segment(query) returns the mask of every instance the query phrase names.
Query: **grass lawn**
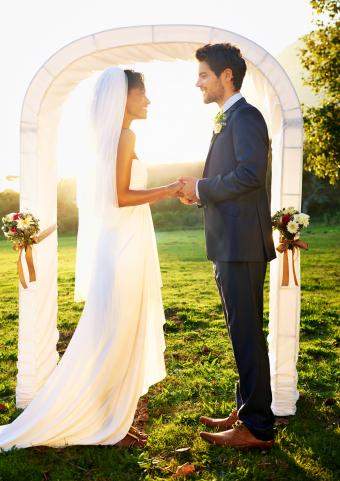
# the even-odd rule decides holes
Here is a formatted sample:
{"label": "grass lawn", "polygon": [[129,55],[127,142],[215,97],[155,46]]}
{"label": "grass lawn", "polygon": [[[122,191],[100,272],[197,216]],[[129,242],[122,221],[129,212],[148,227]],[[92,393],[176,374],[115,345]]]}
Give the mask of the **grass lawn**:
{"label": "grass lawn", "polygon": [[[339,227],[316,225],[308,229],[303,237],[310,245],[310,250],[301,252],[302,263],[301,346],[298,366],[300,398],[298,402],[296,416],[287,419],[288,423],[277,426],[276,445],[270,452],[253,451],[245,452],[208,445],[200,439],[198,417],[202,414],[227,415],[234,405],[233,396],[236,371],[210,264],[205,257],[203,231],[161,232],[157,235],[164,284],[163,296],[167,319],[165,328],[167,344],[166,358],[168,375],[164,381],[152,387],[144,400],[148,407],[149,418],[145,427],[150,434],[147,448],[128,450],[109,446],[81,447],[54,449],[43,447],[0,453],[0,481],[127,481],[172,479],[178,465],[188,462],[194,464],[196,472],[190,479],[207,481],[274,480],[340,480],[340,454],[337,444],[339,410],[336,402],[337,356],[339,337],[337,326],[339,299]],[[8,423],[18,415],[15,405],[15,398],[18,300],[17,296],[16,255],[5,241],[0,241],[0,402],[4,404],[0,413],[0,424]],[[58,347],[63,352],[80,316],[82,305],[73,303],[75,237],[62,237],[59,244],[59,325],[61,337]],[[186,451],[177,453],[176,448],[191,447]],[[266,326],[268,319],[268,307],[265,308]],[[268,301],[268,280],[265,294]]]}

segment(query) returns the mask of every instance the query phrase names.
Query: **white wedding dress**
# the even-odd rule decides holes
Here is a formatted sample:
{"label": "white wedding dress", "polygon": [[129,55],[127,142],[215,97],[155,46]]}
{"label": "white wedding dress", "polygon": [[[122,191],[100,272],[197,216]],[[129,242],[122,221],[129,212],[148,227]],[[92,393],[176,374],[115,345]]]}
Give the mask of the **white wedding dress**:
{"label": "white wedding dress", "polygon": [[[87,301],[77,327],[66,351],[47,382],[28,406],[12,423],[0,427],[0,448],[7,450],[14,446],[22,448],[38,445],[61,447],[69,445],[114,445],[126,435],[132,423],[139,398],[148,391],[149,387],[165,377],[164,353],[165,345],[163,332],[164,314],[161,296],[161,280],[156,242],[149,204],[144,204],[133,207],[116,208],[114,217],[108,217],[99,234],[94,266]],[[136,158],[132,163],[131,188],[142,189],[146,187],[146,166]]]}

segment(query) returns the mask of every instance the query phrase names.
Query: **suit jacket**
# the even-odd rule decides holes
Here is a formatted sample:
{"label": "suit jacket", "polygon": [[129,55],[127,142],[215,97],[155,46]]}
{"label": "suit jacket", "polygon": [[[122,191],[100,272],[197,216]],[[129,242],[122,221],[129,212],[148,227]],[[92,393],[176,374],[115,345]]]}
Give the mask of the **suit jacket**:
{"label": "suit jacket", "polygon": [[271,218],[266,187],[266,178],[268,162],[269,143],[267,127],[262,114],[253,106],[247,103],[245,99],[241,97],[227,112],[226,125],[219,134],[214,134],[211,143],[207,157],[203,174],[203,179],[198,182],[198,192],[204,212],[204,220],[207,254],[208,259],[215,261],[241,261],[245,262],[262,261],[269,261],[276,257],[272,236]]}

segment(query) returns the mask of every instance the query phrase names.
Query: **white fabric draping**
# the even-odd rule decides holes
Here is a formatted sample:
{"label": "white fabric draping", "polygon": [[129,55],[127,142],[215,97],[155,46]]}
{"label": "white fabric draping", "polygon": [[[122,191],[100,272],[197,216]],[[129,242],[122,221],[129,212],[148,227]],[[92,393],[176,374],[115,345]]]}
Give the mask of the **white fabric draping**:
{"label": "white fabric draping", "polygon": [[[232,32],[207,26],[183,25],[155,25],[115,29],[93,34],[75,41],[60,50],[47,60],[32,80],[24,100],[21,121],[21,207],[29,208],[40,218],[42,228],[56,222],[56,136],[61,107],[66,97],[80,81],[90,76],[94,71],[103,69],[110,65],[125,64],[154,60],[173,61],[177,59],[190,60],[194,58],[194,50],[207,43],[230,42],[240,47],[248,66],[247,81],[252,94],[246,98],[258,107],[266,118],[272,139],[272,211],[285,206],[293,206],[299,209],[301,201],[303,125],[299,102],[288,76],[278,62],[260,46],[250,40]],[[17,407],[25,407],[50,374],[58,359],[55,346],[58,334],[56,327],[57,305],[57,238],[55,233],[43,243],[35,248],[38,282],[25,290],[20,288],[18,376],[17,381]],[[271,263],[270,282],[270,303],[269,350],[271,369],[274,413],[278,415],[294,414],[297,396],[297,378],[296,365],[299,341],[300,288],[295,286],[281,287],[282,258],[280,257]]]}
{"label": "white fabric draping", "polygon": [[[112,214],[100,228],[96,245],[88,298],[74,334],[62,358],[27,408],[11,424],[0,426],[0,449],[22,448],[39,445],[62,447],[70,445],[110,445],[116,443],[126,435],[133,421],[139,398],[148,391],[149,387],[165,377],[163,325],[165,321],[161,293],[161,278],[154,230],[149,204],[142,205],[116,209],[111,205],[106,205]],[[146,188],[147,168],[140,160],[134,159],[131,171],[131,188],[139,190]],[[124,106],[118,115],[124,114]]]}

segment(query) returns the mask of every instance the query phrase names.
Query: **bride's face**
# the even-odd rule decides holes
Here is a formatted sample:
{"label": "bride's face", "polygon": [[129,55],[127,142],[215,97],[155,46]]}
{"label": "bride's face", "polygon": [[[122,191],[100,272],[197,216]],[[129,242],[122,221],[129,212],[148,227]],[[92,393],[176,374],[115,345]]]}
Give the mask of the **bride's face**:
{"label": "bride's face", "polygon": [[145,89],[139,88],[132,88],[128,93],[127,98],[126,109],[126,113],[134,119],[147,119],[147,109],[150,102],[145,93]]}

